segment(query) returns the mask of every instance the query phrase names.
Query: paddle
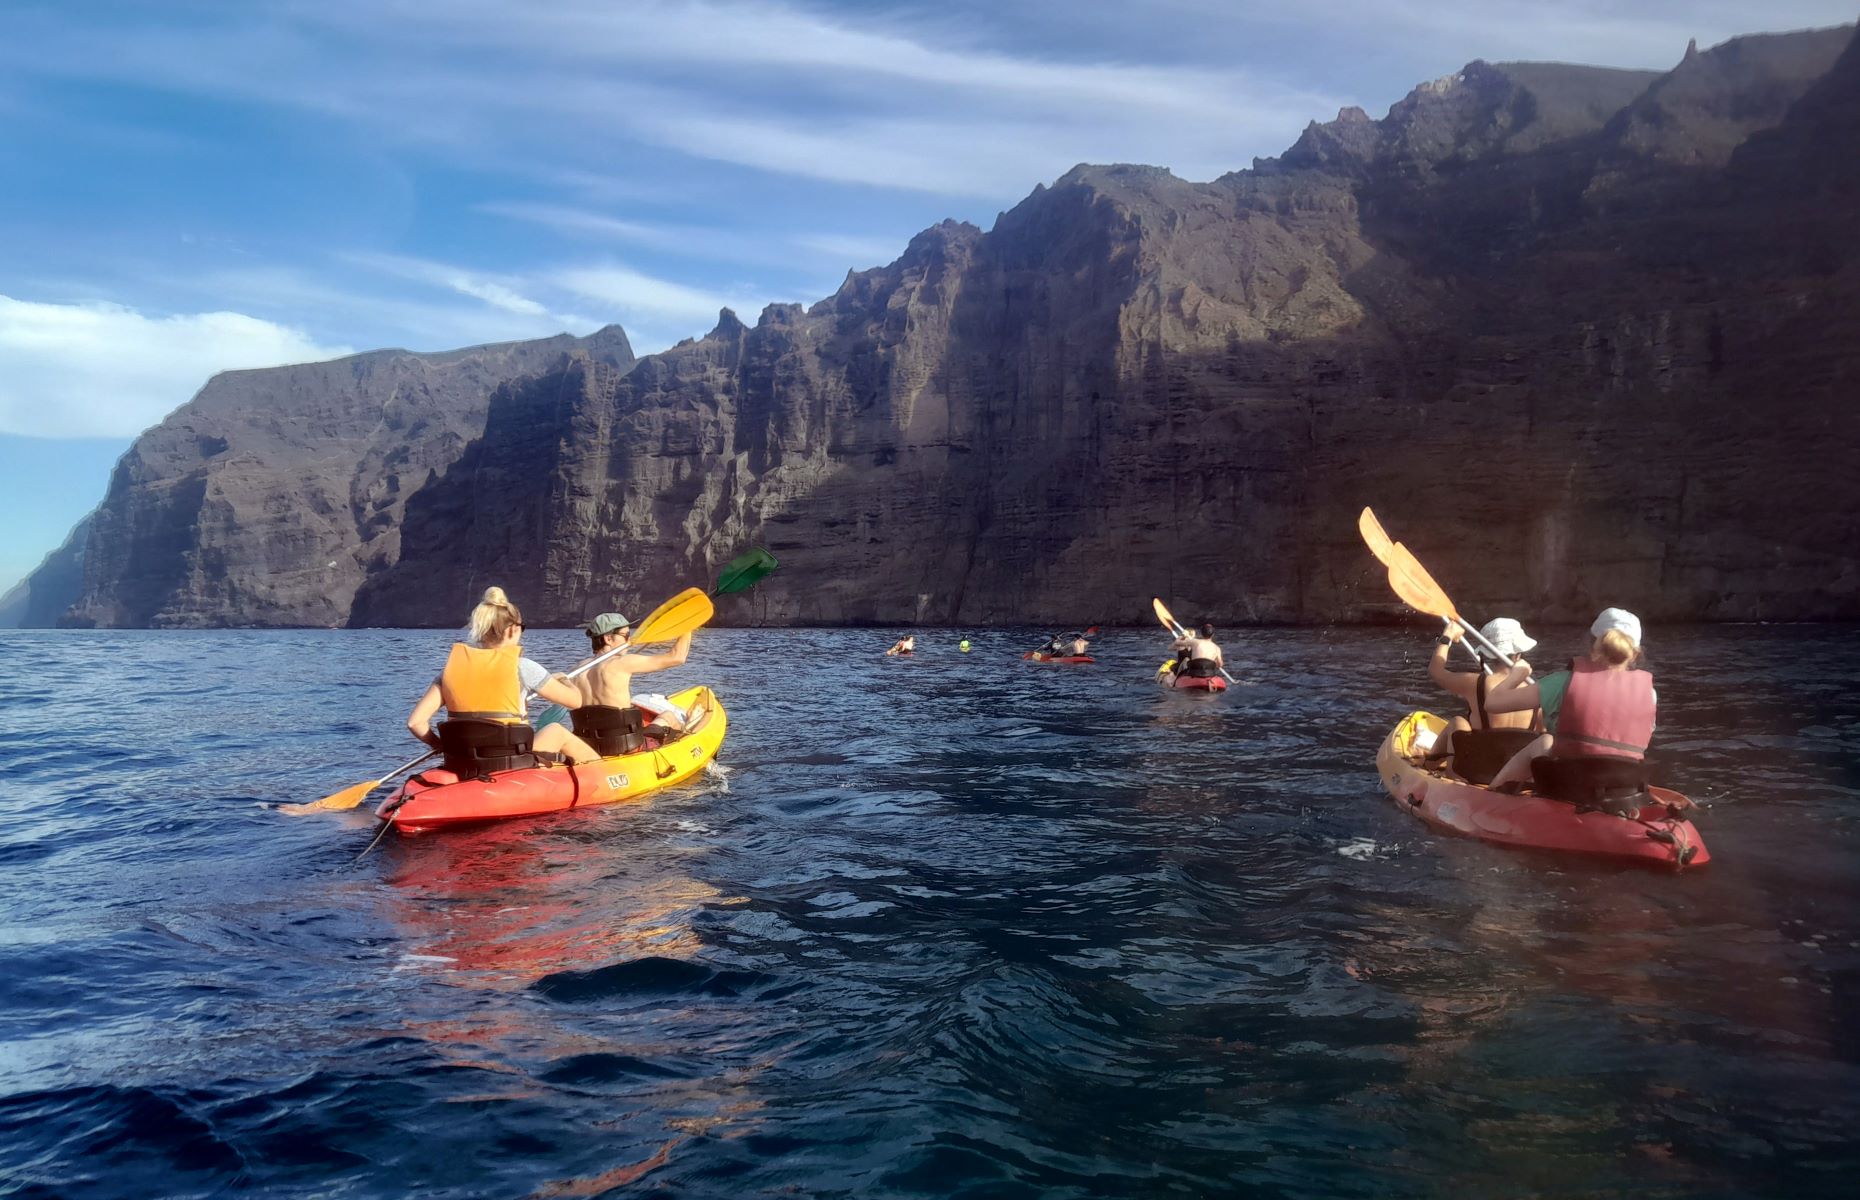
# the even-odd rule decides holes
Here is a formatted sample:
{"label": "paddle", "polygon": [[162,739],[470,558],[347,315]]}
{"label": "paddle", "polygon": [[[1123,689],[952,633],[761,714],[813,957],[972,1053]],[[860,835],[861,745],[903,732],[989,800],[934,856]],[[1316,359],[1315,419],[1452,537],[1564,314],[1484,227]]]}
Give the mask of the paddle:
{"label": "paddle", "polygon": [[[1186,628],[1178,623],[1168,609],[1159,598],[1154,598],[1153,603],[1153,609],[1161,623],[1178,638],[1187,638],[1189,634]],[[1238,682],[1224,667],[1220,667],[1221,674],[1232,684]]]}
{"label": "paddle", "polygon": [[[676,640],[706,624],[714,614],[714,607],[709,597],[697,588],[689,588],[659,606],[636,627],[634,637],[622,645],[606,650],[565,675],[564,680],[573,680],[614,656],[628,652],[642,645]],[[551,704],[532,725],[536,728],[562,720],[568,712],[563,706]]]}
{"label": "paddle", "polygon": [[371,792],[389,780],[396,778],[439,754],[439,750],[429,750],[378,779],[352,785],[317,801],[301,803],[278,805],[279,811],[295,814],[324,810],[346,810],[354,808]]}
{"label": "paddle", "polygon": [[713,597],[745,591],[771,572],[780,564],[767,549],[755,548],[732,560],[720,573],[718,584],[710,593]]}
{"label": "paddle", "polygon": [[1490,654],[1509,668],[1513,661],[1494,646],[1472,625],[1459,614],[1450,597],[1403,544],[1391,540],[1369,507],[1365,507],[1359,518],[1359,530],[1372,553],[1387,567],[1389,585],[1401,600],[1418,611],[1452,621],[1460,626],[1466,635],[1476,640]]}

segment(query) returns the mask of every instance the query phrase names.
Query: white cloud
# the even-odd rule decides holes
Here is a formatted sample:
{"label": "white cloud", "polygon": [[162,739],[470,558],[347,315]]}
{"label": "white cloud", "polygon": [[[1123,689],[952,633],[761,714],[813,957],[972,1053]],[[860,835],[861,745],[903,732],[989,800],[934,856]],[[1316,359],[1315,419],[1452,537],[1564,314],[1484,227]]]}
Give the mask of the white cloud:
{"label": "white cloud", "polygon": [[349,254],[340,256],[348,261],[407,280],[438,286],[482,301],[502,311],[525,316],[549,316],[549,310],[541,303],[521,293],[521,280],[508,276],[495,276],[448,264],[401,256],[376,254]]}
{"label": "white cloud", "polygon": [[302,331],[234,312],[213,312],[153,317],[119,305],[42,303],[0,296],[0,433],[45,437],[126,436],[136,434],[191,397],[216,372],[328,359],[352,352],[346,347],[320,345]]}
{"label": "white cloud", "polygon": [[554,272],[551,282],[584,298],[627,314],[644,314],[652,317],[691,320],[714,319],[722,307],[731,307],[741,314],[755,314],[761,302],[740,297],[727,297],[651,276],[617,264],[610,263],[598,266],[565,268]]}
{"label": "white cloud", "polygon": [[890,262],[897,257],[915,229],[894,237],[831,233],[811,233],[634,221],[569,206],[535,203],[496,202],[477,205],[477,211],[547,228],[565,236],[639,245],[674,257],[809,270],[821,274],[827,289],[845,268],[861,268]]}
{"label": "white cloud", "polygon": [[[79,29],[52,24],[33,31],[34,54],[12,60],[23,71],[111,78],[308,109],[375,127],[378,135],[486,164],[520,155],[538,169],[570,170],[628,142],[762,170],[895,189],[1012,199],[1080,161],[1145,161],[1211,177],[1289,143],[1309,117],[1334,111],[1345,96],[1277,83],[1243,67],[1215,70],[1168,62],[1071,61],[957,45],[939,45],[870,14],[830,16],[779,3],[628,3],[576,0],[540,5],[509,0],[461,0],[439,7],[402,0],[319,0],[283,7],[290,19],[259,28],[218,28],[205,35],[154,26]],[[940,153],[956,156],[945,166],[929,160]]]}
{"label": "white cloud", "polygon": [[862,269],[891,263],[902,254],[908,238],[893,239],[854,235],[830,234],[802,234],[792,239],[797,245],[812,253],[830,258],[837,264],[854,269]]}

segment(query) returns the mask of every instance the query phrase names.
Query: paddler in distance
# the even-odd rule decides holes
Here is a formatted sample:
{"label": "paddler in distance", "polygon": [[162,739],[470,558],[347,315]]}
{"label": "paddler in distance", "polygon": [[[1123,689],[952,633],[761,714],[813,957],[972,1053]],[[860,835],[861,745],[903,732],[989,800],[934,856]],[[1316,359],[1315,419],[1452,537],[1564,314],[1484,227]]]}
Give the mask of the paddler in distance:
{"label": "paddler in distance", "polygon": [[[522,615],[500,587],[489,587],[469,618],[469,643],[454,643],[441,673],[419,699],[406,724],[413,736],[444,753],[446,768],[463,775],[528,766],[530,757],[546,763],[591,761],[599,755],[562,725],[550,725],[537,732],[527,724],[527,692],[569,708],[581,702],[575,687],[521,654]],[[431,722],[443,705],[448,716],[435,732]]]}
{"label": "paddler in distance", "polygon": [[[675,727],[669,719],[659,729],[648,732],[647,716],[634,702],[631,692],[631,677],[673,668],[687,662],[693,634],[686,633],[675,642],[672,650],[663,654],[619,653],[598,664],[574,680],[579,702],[571,715],[576,733],[604,757],[632,753],[642,748],[642,737],[655,736],[661,741],[670,740],[683,725],[686,714],[678,713]],[[632,625],[623,614],[610,612],[598,615],[583,626],[591,641],[591,658],[627,646]],[[654,720],[661,710],[654,709]]]}
{"label": "paddler in distance", "polygon": [[1179,676],[1186,675],[1190,678],[1207,678],[1220,675],[1224,667],[1224,656],[1220,647],[1213,641],[1214,627],[1211,622],[1203,621],[1193,632],[1185,632],[1171,645],[1176,657],[1172,674]]}
{"label": "paddler in distance", "polygon": [[[1534,740],[1534,733],[1544,730],[1542,713],[1535,709],[1506,712],[1492,712],[1486,702],[1490,683],[1483,665],[1471,672],[1454,671],[1448,664],[1453,644],[1463,641],[1464,629],[1449,619],[1437,639],[1429,667],[1429,676],[1438,686],[1468,704],[1468,716],[1454,716],[1429,757],[1451,758],[1450,769],[1459,777],[1478,784],[1491,780],[1515,753]],[[1537,644],[1514,618],[1497,617],[1481,628],[1480,635],[1503,656],[1516,661]]]}
{"label": "paddler in distance", "polygon": [[886,651],[886,656],[901,656],[914,654],[914,635],[906,635],[895,643],[891,648]]}

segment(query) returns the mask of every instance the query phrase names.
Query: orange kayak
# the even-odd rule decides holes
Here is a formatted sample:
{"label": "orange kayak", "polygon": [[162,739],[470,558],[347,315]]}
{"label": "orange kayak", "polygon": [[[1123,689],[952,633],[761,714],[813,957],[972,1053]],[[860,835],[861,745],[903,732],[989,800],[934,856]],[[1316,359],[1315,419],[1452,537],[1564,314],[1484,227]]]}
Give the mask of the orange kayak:
{"label": "orange kayak", "polygon": [[450,826],[526,817],[633,799],[689,780],[714,759],[727,730],[727,714],[708,687],[697,686],[668,697],[681,708],[698,714],[695,723],[679,738],[659,748],[574,766],[539,767],[496,773],[486,778],[462,780],[444,768],[428,768],[415,773],[376,810],[378,819],[391,823],[399,833],[415,834]]}

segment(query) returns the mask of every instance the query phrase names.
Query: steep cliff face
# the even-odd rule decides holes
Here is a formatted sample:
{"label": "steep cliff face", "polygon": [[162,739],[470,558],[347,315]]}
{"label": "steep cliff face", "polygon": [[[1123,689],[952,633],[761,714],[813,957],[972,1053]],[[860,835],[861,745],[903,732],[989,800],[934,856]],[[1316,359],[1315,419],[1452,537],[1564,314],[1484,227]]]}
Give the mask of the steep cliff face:
{"label": "steep cliff face", "polygon": [[[1471,610],[1577,621],[1618,602],[1654,619],[1848,616],[1860,614],[1860,552],[1852,545],[1860,356],[1860,60],[1847,29],[1744,40],[1689,57],[1665,76],[1543,64],[1477,64],[1418,90],[1378,122],[1355,110],[1309,129],[1285,156],[1202,185],[1147,167],[1080,167],[1029,197],[985,232],[952,222],[924,232],[891,266],[858,274],[813,308],[770,307],[751,328],[726,311],[712,333],[627,368],[583,346],[492,394],[479,436],[400,495],[397,553],[357,554],[355,582],[324,615],[358,624],[455,624],[481,586],[502,583],[538,623],[649,604],[759,542],[785,564],[758,589],[756,618],[796,622],[1141,620],[1154,593],[1225,622],[1375,618],[1395,608],[1355,536],[1355,511],[1372,503]],[[100,553],[199,556],[199,538],[160,552],[158,521],[136,538],[92,535],[88,582]],[[221,560],[248,593],[251,569]]]}
{"label": "steep cliff face", "polygon": [[0,598],[0,628],[49,628],[56,624],[82,589],[84,556],[91,520],[88,516],[78,522],[61,545],[49,554],[34,571]]}
{"label": "steep cliff face", "polygon": [[611,326],[585,339],[563,337],[435,354],[381,351],[325,363],[223,374],[139,440],[117,465],[105,501],[89,519],[80,588],[61,619],[66,624],[116,626],[341,625],[362,579],[399,559],[406,497],[437,480],[482,432],[489,394],[501,380],[536,372],[570,351],[624,366],[634,361],[623,331]]}

